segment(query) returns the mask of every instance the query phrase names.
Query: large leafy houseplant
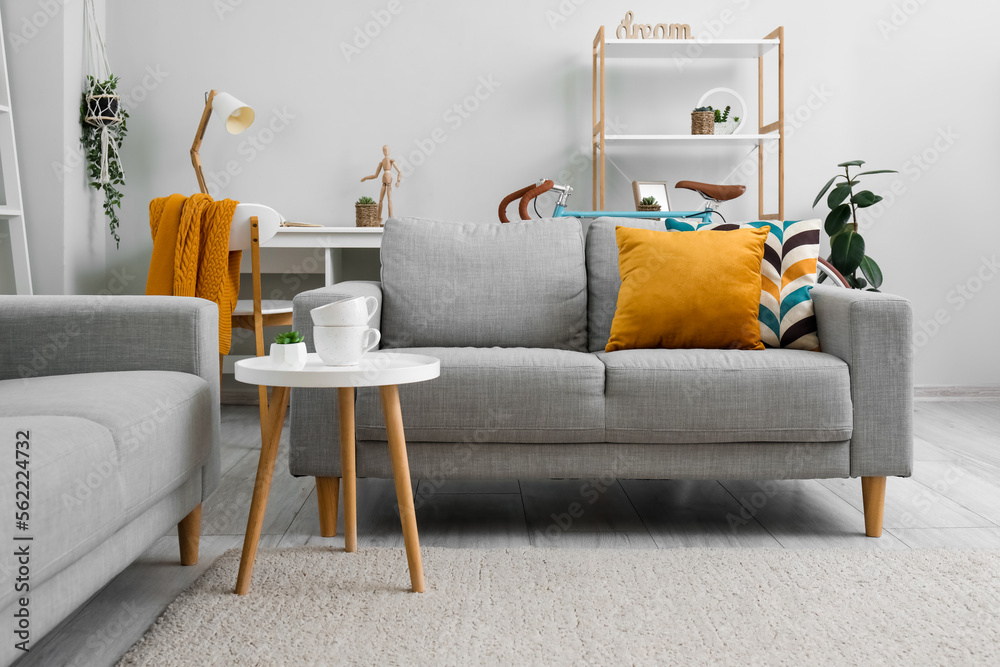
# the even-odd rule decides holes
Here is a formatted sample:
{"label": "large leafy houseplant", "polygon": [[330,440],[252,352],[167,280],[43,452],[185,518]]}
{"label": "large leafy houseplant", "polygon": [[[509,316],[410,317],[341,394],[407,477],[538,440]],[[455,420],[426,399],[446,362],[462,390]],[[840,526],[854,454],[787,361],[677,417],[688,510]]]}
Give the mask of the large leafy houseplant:
{"label": "large leafy houseplant", "polygon": [[868,190],[853,191],[859,185],[861,176],[890,173],[898,173],[894,170],[874,170],[851,174],[851,167],[859,168],[865,163],[860,159],[837,164],[844,169],[844,174],[837,174],[827,182],[814,200],[813,207],[829,192],[827,203],[830,211],[825,220],[824,228],[830,237],[831,251],[829,261],[845,278],[852,288],[877,292],[883,281],[883,275],[879,266],[866,252],[865,241],[858,229],[857,211],[875,205],[884,198]]}

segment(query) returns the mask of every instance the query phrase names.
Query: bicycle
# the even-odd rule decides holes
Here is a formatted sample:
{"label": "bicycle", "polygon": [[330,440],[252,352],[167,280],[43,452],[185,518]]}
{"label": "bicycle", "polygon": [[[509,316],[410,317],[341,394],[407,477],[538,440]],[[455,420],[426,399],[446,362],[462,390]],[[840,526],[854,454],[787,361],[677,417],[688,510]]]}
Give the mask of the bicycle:
{"label": "bicycle", "polygon": [[[534,184],[526,186],[504,197],[499,206],[498,214],[501,224],[510,222],[506,213],[508,207],[515,199],[519,199],[518,212],[521,220],[531,220],[528,207],[539,195],[552,191],[559,194],[551,218],[572,217],[586,219],[594,219],[602,217],[613,217],[629,219],[671,218],[700,219],[702,224],[711,223],[713,215],[718,215],[725,223],[725,219],[718,210],[720,204],[737,198],[745,192],[747,186],[739,185],[723,185],[709,184],[691,181],[681,181],[676,184],[676,188],[692,190],[702,196],[705,201],[704,209],[694,211],[575,211],[567,209],[568,200],[573,191],[572,186],[555,184],[551,179],[543,179]],[[818,257],[817,273],[821,274],[817,282],[826,280],[839,287],[848,288],[847,280],[826,258]],[[537,201],[534,205],[536,215],[543,216],[537,211]]]}

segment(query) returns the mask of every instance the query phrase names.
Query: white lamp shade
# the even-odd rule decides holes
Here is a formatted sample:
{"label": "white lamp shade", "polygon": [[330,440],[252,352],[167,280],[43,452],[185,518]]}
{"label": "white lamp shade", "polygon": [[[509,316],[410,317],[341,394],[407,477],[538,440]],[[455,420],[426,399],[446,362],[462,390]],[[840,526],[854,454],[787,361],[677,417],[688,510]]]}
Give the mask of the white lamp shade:
{"label": "white lamp shade", "polygon": [[212,102],[212,110],[225,124],[227,131],[232,134],[239,134],[246,130],[254,122],[255,114],[253,109],[230,94],[222,92],[215,95]]}

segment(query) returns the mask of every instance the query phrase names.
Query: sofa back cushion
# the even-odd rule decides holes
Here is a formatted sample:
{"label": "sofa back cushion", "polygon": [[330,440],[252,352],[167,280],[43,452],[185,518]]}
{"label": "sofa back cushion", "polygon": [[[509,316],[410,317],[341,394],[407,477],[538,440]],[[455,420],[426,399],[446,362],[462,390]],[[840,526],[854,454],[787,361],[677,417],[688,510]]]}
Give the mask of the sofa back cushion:
{"label": "sofa back cushion", "polygon": [[586,263],[588,279],[588,329],[589,333],[588,350],[592,352],[604,351],[609,339],[621,282],[619,267],[619,252],[615,231],[617,226],[654,230],[665,230],[663,221],[659,219],[598,218],[592,222],[588,230],[586,240]]}
{"label": "sofa back cushion", "polygon": [[571,218],[508,223],[452,223],[396,217],[385,224],[381,250],[383,302],[382,327],[382,346],[388,348],[427,346],[532,347],[587,351],[587,284],[583,238],[580,222]]}

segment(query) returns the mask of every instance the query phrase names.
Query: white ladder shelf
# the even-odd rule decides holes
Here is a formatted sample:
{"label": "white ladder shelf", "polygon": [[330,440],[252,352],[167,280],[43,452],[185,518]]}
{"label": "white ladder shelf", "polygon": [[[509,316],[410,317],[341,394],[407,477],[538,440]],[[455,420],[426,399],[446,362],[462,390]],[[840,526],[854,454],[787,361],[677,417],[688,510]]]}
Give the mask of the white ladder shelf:
{"label": "white ladder shelf", "polygon": [[30,295],[32,290],[25,225],[23,214],[20,181],[15,142],[6,51],[3,35],[2,19],[0,19],[0,61],[2,61],[2,84],[0,84],[0,164],[3,174],[3,187],[6,201],[0,208],[0,219],[6,220],[9,233],[15,280],[16,293]]}

